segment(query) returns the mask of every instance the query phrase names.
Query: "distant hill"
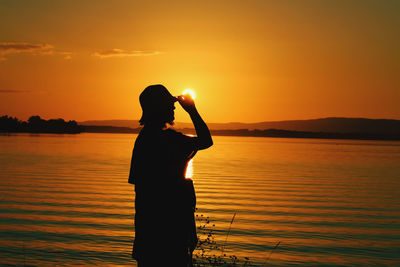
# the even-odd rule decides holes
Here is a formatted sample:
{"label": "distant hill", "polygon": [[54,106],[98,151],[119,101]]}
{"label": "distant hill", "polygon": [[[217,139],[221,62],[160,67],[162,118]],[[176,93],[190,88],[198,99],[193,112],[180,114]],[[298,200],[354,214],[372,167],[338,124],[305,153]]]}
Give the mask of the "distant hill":
{"label": "distant hill", "polygon": [[[277,121],[253,123],[243,123],[239,122],[223,123],[208,123],[209,128],[213,130],[233,130],[244,129],[253,130],[257,129],[260,130],[275,129],[292,131],[309,132],[343,133],[351,133],[400,134],[400,120],[386,119],[349,118],[329,117],[330,118],[325,118],[305,120],[297,120]],[[79,122],[80,125],[97,126],[106,126],[123,127],[136,128],[140,127],[138,120],[98,120],[96,121],[87,121]],[[186,123],[176,122],[174,127],[178,129],[193,128],[192,123]]]}
{"label": "distant hill", "polygon": [[88,121],[78,122],[79,125],[90,126],[104,126],[123,127],[136,128],[140,127],[139,121],[137,120],[90,120]]}

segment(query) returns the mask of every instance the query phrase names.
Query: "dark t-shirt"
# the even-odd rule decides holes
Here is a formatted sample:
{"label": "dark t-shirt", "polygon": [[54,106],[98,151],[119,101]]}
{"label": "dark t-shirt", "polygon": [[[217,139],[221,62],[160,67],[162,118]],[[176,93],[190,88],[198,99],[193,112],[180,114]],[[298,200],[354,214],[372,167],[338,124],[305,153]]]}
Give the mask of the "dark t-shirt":
{"label": "dark t-shirt", "polygon": [[135,244],[134,253],[137,257],[149,253],[160,240],[174,240],[175,249],[186,247],[194,232],[193,227],[193,215],[195,203],[193,184],[184,178],[188,161],[193,157],[196,152],[195,139],[170,129],[164,130],[155,130],[144,127],[138,136],[133,150],[129,178],[129,183],[134,184],[136,193],[135,200]]}
{"label": "dark t-shirt", "polygon": [[163,130],[154,130],[143,128],[136,140],[132,155],[131,165],[129,177],[129,183],[138,185],[152,183],[171,183],[184,178],[187,163],[194,155],[196,151],[194,138],[182,134],[171,129]]}

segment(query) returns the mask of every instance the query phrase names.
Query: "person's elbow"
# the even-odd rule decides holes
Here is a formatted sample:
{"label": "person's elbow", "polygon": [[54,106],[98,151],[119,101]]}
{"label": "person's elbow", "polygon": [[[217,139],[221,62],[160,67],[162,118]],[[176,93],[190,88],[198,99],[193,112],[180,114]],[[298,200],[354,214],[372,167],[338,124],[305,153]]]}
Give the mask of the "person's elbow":
{"label": "person's elbow", "polygon": [[207,142],[206,147],[207,148],[208,148],[212,146],[213,144],[213,140],[211,139]]}
{"label": "person's elbow", "polygon": [[199,149],[201,150],[206,149],[212,146],[213,145],[213,141],[210,137],[210,139],[205,141],[200,144]]}

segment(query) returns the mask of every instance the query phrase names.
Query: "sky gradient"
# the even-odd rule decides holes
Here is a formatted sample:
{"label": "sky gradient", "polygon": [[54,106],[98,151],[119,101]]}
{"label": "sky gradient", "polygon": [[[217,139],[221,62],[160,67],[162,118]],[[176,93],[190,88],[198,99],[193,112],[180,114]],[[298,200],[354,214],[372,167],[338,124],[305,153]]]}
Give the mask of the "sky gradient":
{"label": "sky gradient", "polygon": [[[189,87],[196,92],[196,105],[207,122],[228,122],[232,121],[251,122],[314,118],[334,116],[400,119],[400,1],[145,1],[2,1],[0,3],[0,109],[0,115],[16,116],[25,120],[31,115],[39,115],[46,119],[60,117],[68,120],[121,119],[139,119],[141,114],[138,98],[141,91],[150,84],[163,84],[176,96]],[[176,109],[176,120],[186,122],[190,119],[180,108]]]}

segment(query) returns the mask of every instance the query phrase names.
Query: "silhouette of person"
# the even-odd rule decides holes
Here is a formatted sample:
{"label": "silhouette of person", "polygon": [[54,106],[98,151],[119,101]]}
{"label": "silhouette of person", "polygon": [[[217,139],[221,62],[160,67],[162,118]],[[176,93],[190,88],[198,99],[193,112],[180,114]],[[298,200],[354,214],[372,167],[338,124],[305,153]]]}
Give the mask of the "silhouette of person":
{"label": "silhouette of person", "polygon": [[[129,179],[129,183],[135,184],[135,238],[133,246],[132,257],[136,259],[139,267],[156,266],[173,266],[178,267],[191,265],[192,253],[197,243],[196,228],[194,218],[196,199],[193,184],[190,179],[185,179],[185,174],[188,162],[197,151],[210,147],[213,143],[208,127],[202,119],[197,110],[193,99],[188,95],[174,97],[163,85],[150,85],[142,92],[139,98],[143,113],[139,122],[143,127],[137,138],[133,149]],[[167,124],[173,125],[175,104],[176,100],[190,116],[195,128],[197,137],[189,137],[167,127]]]}

